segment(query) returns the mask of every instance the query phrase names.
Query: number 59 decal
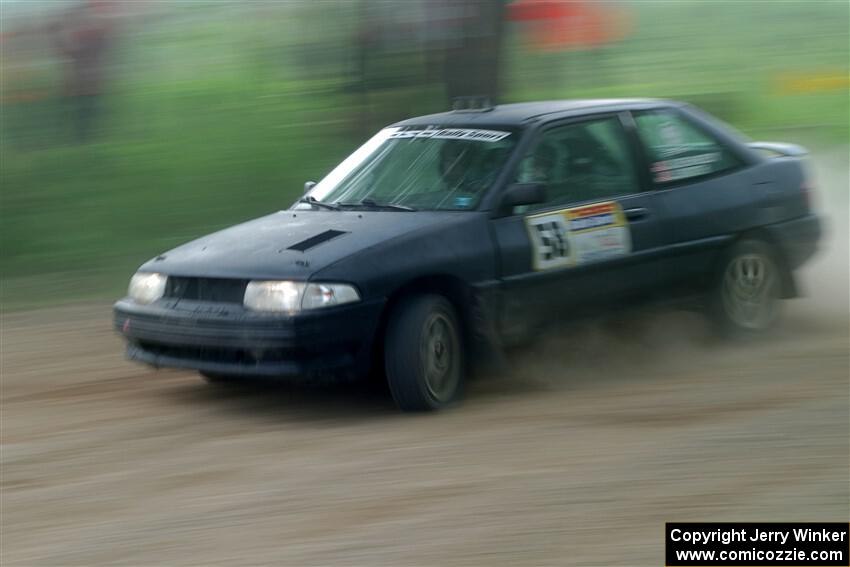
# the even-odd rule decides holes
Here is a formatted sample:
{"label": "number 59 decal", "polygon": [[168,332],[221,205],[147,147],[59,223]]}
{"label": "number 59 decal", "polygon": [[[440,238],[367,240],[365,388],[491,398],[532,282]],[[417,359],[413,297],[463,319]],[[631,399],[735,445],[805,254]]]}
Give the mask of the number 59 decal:
{"label": "number 59 decal", "polygon": [[628,254],[631,250],[631,240],[629,227],[621,208],[617,202],[613,201],[527,216],[525,220],[532,245],[533,268],[538,271],[572,266]]}

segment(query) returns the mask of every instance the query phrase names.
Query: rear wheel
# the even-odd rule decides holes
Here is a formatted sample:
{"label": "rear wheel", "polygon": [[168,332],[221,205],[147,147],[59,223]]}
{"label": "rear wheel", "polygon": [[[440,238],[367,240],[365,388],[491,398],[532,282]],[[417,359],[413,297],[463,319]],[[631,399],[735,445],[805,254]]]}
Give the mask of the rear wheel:
{"label": "rear wheel", "polygon": [[397,405],[404,411],[424,411],[440,409],[455,403],[462,394],[464,368],[462,343],[459,321],[454,308],[448,300],[438,295],[420,295],[408,299],[397,305],[390,317],[385,338],[384,353],[386,374],[390,390]]}
{"label": "rear wheel", "polygon": [[782,279],[775,253],[771,245],[759,240],[743,240],[732,246],[725,255],[715,281],[711,299],[711,310],[713,319],[723,334],[751,335],[762,332],[773,326],[779,316]]}

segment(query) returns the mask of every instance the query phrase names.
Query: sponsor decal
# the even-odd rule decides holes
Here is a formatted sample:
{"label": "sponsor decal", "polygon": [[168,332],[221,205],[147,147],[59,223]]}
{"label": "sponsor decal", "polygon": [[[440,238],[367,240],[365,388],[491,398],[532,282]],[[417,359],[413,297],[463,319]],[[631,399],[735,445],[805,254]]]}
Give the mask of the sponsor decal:
{"label": "sponsor decal", "polygon": [[720,160],[721,156],[719,152],[714,152],[703,154],[654,162],[651,167],[654,180],[659,183],[672,181],[704,175],[712,172],[712,164]]}
{"label": "sponsor decal", "polygon": [[391,139],[424,138],[449,139],[488,142],[497,142],[509,136],[511,132],[477,129],[423,129],[419,130],[401,130],[394,132],[389,136]]}
{"label": "sponsor decal", "polygon": [[629,227],[621,208],[617,202],[604,202],[591,205],[532,215],[525,218],[532,245],[533,268],[538,271],[573,266],[625,255],[631,251],[631,240]]}

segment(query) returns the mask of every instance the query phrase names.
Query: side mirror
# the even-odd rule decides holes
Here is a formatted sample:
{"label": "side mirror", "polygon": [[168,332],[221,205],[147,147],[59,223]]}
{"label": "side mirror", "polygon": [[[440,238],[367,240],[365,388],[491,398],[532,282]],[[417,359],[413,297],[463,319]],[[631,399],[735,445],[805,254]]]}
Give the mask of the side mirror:
{"label": "side mirror", "polygon": [[498,210],[499,216],[505,216],[510,214],[515,206],[538,204],[546,201],[546,189],[544,183],[517,183],[509,186],[503,193]]}
{"label": "side mirror", "polygon": [[306,181],[304,185],[304,194],[306,194],[316,185],[316,181]]}

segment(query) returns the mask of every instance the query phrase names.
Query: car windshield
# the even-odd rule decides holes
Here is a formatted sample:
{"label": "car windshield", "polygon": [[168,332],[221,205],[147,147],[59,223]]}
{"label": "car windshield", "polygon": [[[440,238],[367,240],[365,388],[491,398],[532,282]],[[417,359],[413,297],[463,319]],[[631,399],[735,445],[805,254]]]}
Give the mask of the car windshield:
{"label": "car windshield", "polygon": [[310,201],[341,207],[360,207],[394,209],[456,210],[473,209],[496,179],[516,143],[514,133],[503,130],[472,128],[413,127],[405,128],[392,127],[382,130],[345,160],[316,185],[300,203],[299,208],[311,207]]}

